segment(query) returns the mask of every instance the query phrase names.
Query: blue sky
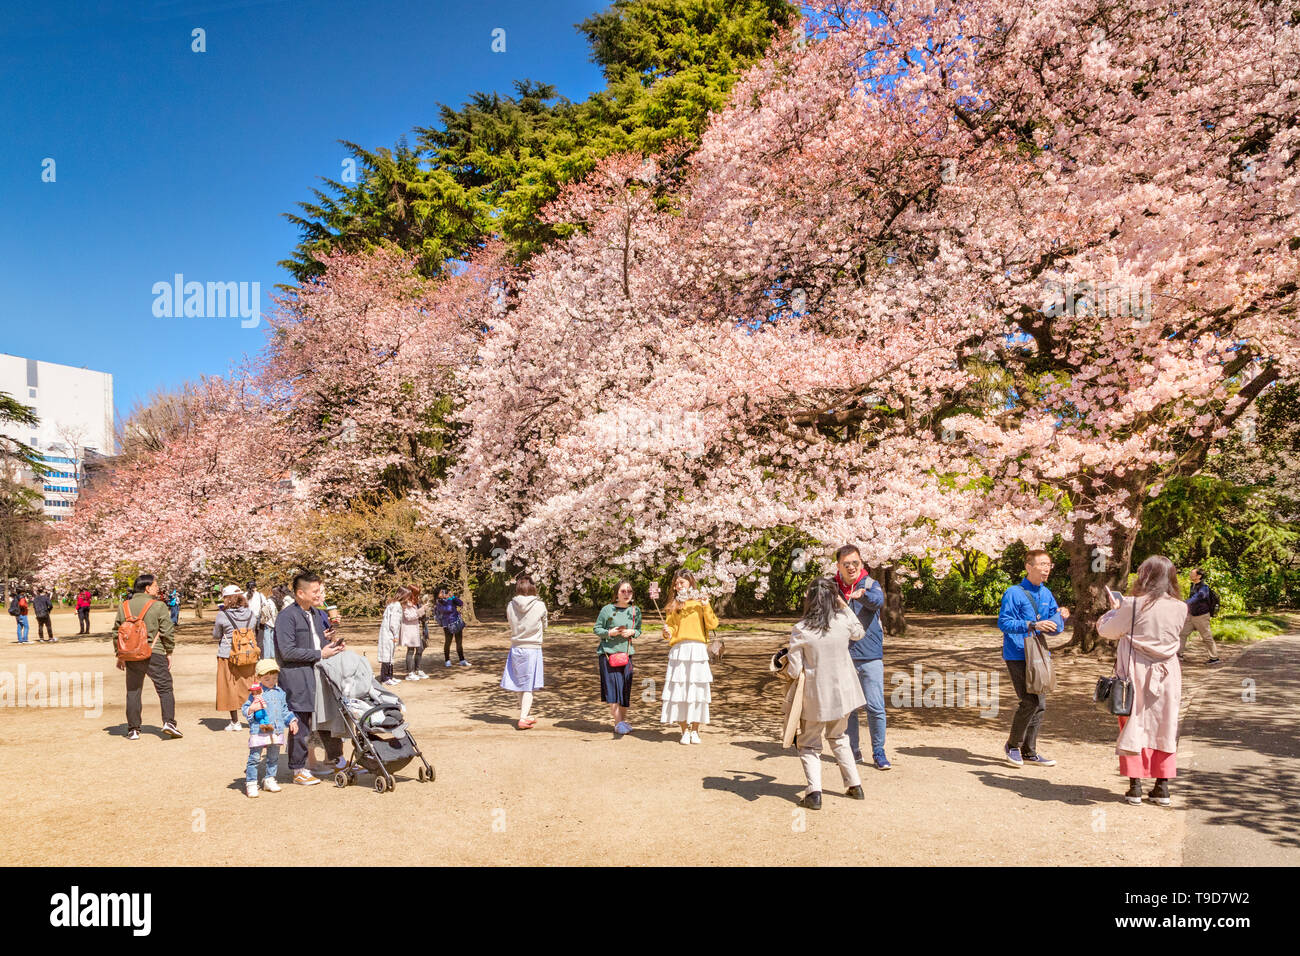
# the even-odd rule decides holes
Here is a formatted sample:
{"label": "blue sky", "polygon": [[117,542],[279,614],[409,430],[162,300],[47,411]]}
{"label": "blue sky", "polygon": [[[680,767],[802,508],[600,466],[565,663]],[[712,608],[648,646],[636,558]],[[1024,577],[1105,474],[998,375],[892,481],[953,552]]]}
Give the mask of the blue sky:
{"label": "blue sky", "polygon": [[[56,2],[9,6],[0,46],[0,352],[111,372],[119,416],[157,389],[225,369],[263,344],[263,328],[242,328],[240,318],[155,318],[153,285],[182,272],[187,282],[260,282],[262,311],[271,311],[270,296],[289,276],[275,263],[289,257],[298,233],[281,215],[309,197],[320,176],[340,178],[344,138],[368,147],[390,145],[415,126],[436,122],[438,102],[459,105],[476,89],[510,92],[512,81],[526,77],[555,84],[562,95],[578,101],[605,84],[575,23],[608,5],[607,0],[440,2],[279,2],[275,0],[185,0],[130,3]],[[506,52],[492,53],[492,30],[505,29]],[[192,52],[192,29],[205,30],[206,52]],[[46,158],[54,159],[55,182],[41,181]]]}

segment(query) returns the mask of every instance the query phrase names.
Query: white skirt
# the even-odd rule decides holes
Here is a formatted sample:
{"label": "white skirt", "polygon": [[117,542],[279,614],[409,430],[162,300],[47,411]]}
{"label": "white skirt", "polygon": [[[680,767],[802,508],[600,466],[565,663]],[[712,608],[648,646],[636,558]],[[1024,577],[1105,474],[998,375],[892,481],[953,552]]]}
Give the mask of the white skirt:
{"label": "white skirt", "polygon": [[708,723],[712,676],[708,660],[707,644],[696,641],[683,641],[673,646],[669,651],[668,664],[662,696],[661,723]]}

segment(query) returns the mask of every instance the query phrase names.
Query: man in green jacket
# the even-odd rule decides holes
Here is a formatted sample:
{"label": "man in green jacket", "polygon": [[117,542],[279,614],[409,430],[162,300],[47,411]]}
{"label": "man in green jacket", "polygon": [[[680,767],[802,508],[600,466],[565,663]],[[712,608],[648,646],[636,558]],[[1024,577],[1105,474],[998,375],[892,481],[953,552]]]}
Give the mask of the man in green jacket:
{"label": "man in green jacket", "polygon": [[[126,710],[129,740],[139,740],[142,720],[142,693],[145,676],[150,678],[160,699],[163,718],[163,733],[176,739],[183,736],[175,722],[175,701],[170,670],[170,655],[174,648],[174,627],[165,601],[159,597],[159,589],[153,574],[140,574],[135,581],[133,591],[126,603],[133,619],[143,616],[153,652],[149,659],[134,661],[117,660],[117,667],[126,672],[127,693]],[[115,628],[126,621],[123,607],[119,604]],[[116,638],[112,643],[116,655]]]}

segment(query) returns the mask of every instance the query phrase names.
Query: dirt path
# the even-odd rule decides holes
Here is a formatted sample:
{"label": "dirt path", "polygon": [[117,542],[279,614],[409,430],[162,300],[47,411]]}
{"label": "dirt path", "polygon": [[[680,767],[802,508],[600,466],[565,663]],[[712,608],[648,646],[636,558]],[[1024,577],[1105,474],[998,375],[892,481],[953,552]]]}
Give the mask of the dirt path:
{"label": "dirt path", "polygon": [[[474,667],[443,669],[437,647],[424,667],[434,679],[400,685],[415,735],[438,769],[435,784],[418,784],[409,766],[395,792],[381,797],[367,786],[296,788],[250,800],[241,793],[245,736],[219,730],[226,720],[213,710],[214,656],[205,623],[185,624],[174,663],[182,741],[160,737],[158,700],[145,683],[145,731],[139,743],[124,740],[124,684],[104,636],[19,648],[8,631],[0,648],[0,680],[10,680],[10,696],[0,708],[0,754],[11,771],[0,786],[0,864],[232,864],[246,862],[253,833],[272,834],[279,864],[358,863],[362,847],[374,863],[687,864],[1179,864],[1184,813],[1122,804],[1112,722],[1087,697],[1100,666],[1096,660],[1062,660],[1060,689],[1050,703],[1039,747],[1060,762],[1054,769],[1011,768],[1000,757],[1015,697],[1000,659],[1000,636],[987,618],[916,616],[907,635],[886,643],[886,695],[909,688],[917,663],[925,671],[981,672],[993,700],[960,706],[929,706],[918,691],[916,706],[890,706],[887,748],[896,769],[887,773],[861,768],[869,800],[860,804],[837,795],[838,775],[827,754],[825,809],[804,814],[793,805],[804,784],[797,759],[775,743],[780,703],[765,662],[788,632],[788,622],[750,621],[746,632],[726,632],[729,652],[714,681],[714,723],[705,728],[702,745],[685,747],[658,724],[659,703],[635,703],[631,737],[614,738],[599,698],[592,634],[557,625],[547,636],[547,688],[536,695],[537,728],[523,733],[513,727],[515,697],[497,687],[507,642],[503,623],[468,629],[466,651]],[[16,707],[13,681],[53,671],[86,673],[102,681],[103,707]],[[662,643],[646,639],[637,658],[636,679],[661,682],[667,655]],[[375,660],[374,623],[349,629],[353,647]],[[1195,688],[1206,670],[1188,668],[1188,687]]]}
{"label": "dirt path", "polygon": [[1300,634],[1272,638],[1249,648],[1231,664],[1215,671],[1195,695],[1180,739],[1180,757],[1187,756],[1188,771],[1182,784],[1187,794],[1187,835],[1183,862],[1187,865],[1245,866],[1300,865],[1300,701]]}

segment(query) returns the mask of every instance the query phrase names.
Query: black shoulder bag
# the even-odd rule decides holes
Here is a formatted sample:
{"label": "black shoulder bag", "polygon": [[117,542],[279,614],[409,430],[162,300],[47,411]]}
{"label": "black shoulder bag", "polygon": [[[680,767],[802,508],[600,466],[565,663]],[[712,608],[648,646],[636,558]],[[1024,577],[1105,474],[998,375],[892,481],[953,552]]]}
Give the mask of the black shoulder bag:
{"label": "black shoulder bag", "polygon": [[1135,626],[1137,601],[1134,597],[1133,612],[1129,633],[1130,647],[1130,657],[1129,678],[1120,679],[1117,674],[1118,654],[1112,675],[1099,678],[1094,689],[1094,701],[1100,704],[1111,714],[1117,716],[1131,716],[1134,697],[1134,687],[1132,679],[1133,667],[1133,634]]}

